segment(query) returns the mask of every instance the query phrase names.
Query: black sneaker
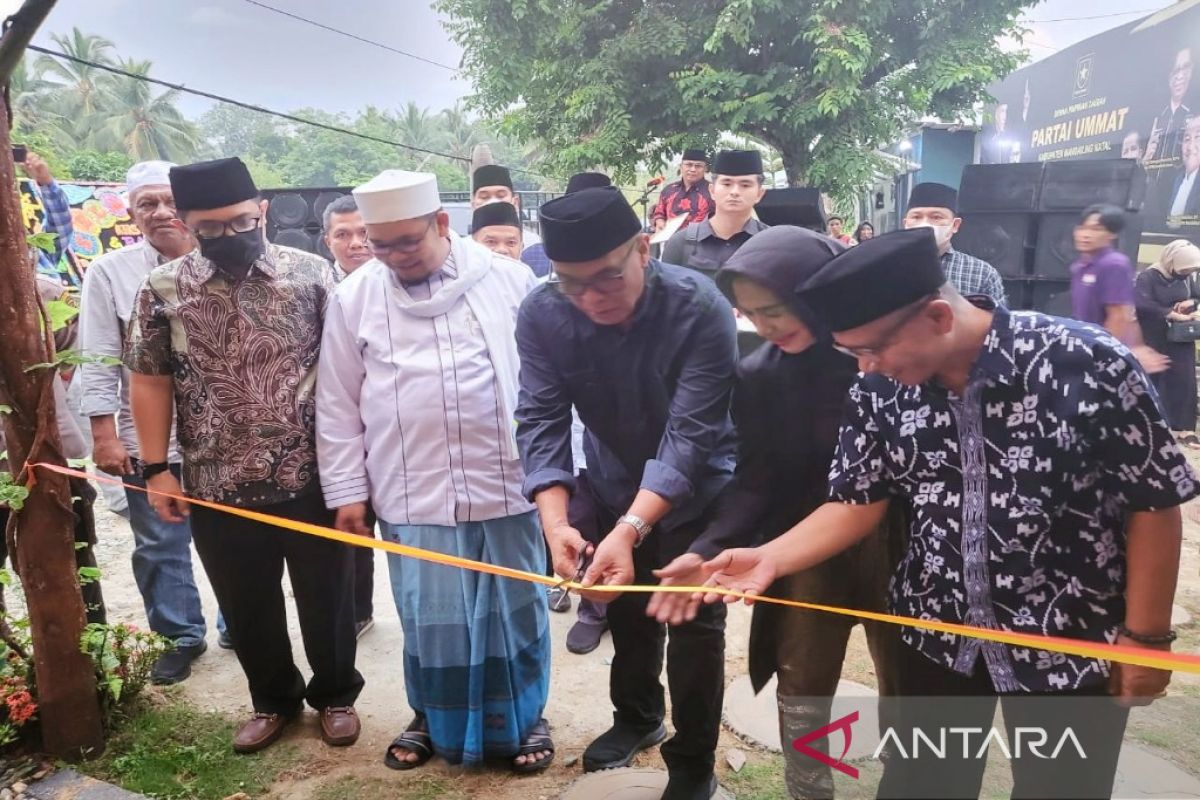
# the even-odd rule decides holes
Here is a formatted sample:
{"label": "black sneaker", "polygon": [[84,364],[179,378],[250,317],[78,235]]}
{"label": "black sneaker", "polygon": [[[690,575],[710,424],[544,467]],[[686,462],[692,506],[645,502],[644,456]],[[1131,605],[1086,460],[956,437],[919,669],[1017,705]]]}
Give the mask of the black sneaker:
{"label": "black sneaker", "polygon": [[191,674],[192,662],[207,650],[207,644],[202,640],[196,645],[188,647],[178,648],[159,657],[151,670],[151,682],[156,685],[169,685],[185,681]]}
{"label": "black sneaker", "polygon": [[234,650],[234,643],[227,631],[219,631],[217,642],[219,648],[226,650]]}
{"label": "black sneaker", "polygon": [[586,654],[595,650],[599,645],[604,633],[608,628],[607,622],[593,623],[578,620],[570,629],[566,638],[566,647],[569,652],[577,654]]}
{"label": "black sneaker", "polygon": [[548,590],[548,596],[549,608],[552,612],[559,613],[565,613],[571,610],[572,606],[572,601],[568,591],[565,589],[557,587],[553,587]]}
{"label": "black sneaker", "polygon": [[619,722],[588,745],[582,757],[584,772],[591,772],[628,767],[638,753],[662,742],[668,736],[665,727],[661,724],[653,728],[636,728]]}
{"label": "black sneaker", "polygon": [[718,786],[716,776],[710,773],[707,777],[698,778],[694,776],[674,773],[669,773],[669,782],[660,800],[710,800],[716,793]]}
{"label": "black sneaker", "polygon": [[360,638],[373,628],[374,624],[373,617],[369,617],[355,623],[355,632],[356,640]]}

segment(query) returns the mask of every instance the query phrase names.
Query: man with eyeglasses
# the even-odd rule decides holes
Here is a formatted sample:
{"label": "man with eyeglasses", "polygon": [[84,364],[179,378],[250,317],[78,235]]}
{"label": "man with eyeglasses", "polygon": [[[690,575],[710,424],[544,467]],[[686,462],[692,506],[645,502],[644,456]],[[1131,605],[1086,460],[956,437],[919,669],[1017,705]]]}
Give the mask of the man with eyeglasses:
{"label": "man with eyeglasses", "polygon": [[715,210],[711,187],[706,177],[709,157],[703,148],[688,148],[683,152],[679,170],[680,180],[670,183],[663,188],[651,215],[651,219],[656,232],[661,230],[669,220],[681,215],[688,216],[685,224],[698,223],[707,219]]}
{"label": "man with eyeglasses", "polygon": [[[691,270],[653,260],[636,213],[616,188],[589,188],[548,202],[539,209],[544,243],[555,270],[549,281],[535,289],[521,306],[516,333],[521,362],[521,391],[516,430],[526,474],[524,494],[536,502],[557,575],[608,586],[655,582],[654,572],[690,549],[714,512],[714,501],[732,478],[735,444],[729,409],[736,362],[735,326],[731,306],[710,281]],[[675,736],[661,748],[670,774],[664,800],[708,799],[717,788],[713,771],[724,685],[724,608],[707,607],[690,623],[670,626],[667,662]],[[608,603],[607,617],[615,649],[610,681],[615,724],[584,750],[585,772],[628,766],[638,752],[666,739],[664,692],[659,681],[668,629],[647,615],[647,594],[592,593]],[[590,492],[601,541],[588,543],[570,521],[569,504],[576,491]],[[571,448],[572,406],[583,423],[588,487],[576,481]]]}
{"label": "man with eyeglasses", "polygon": [[[197,243],[188,231],[176,226],[176,213],[168,172],[175,165],[160,160],[133,164],[126,176],[129,208],[143,240],[103,255],[92,263],[85,274],[80,311],[80,349],[92,357],[120,359],[137,292],[152,269],[192,252]],[[130,526],[134,535],[133,570],[151,630],[173,641],[176,648],[158,659],[150,676],[158,684],[178,683],[191,675],[192,661],[206,650],[206,628],[191,562],[191,531],[186,521],[174,523],[159,519],[144,492],[126,488]],[[97,467],[130,485],[143,487],[137,438],[130,410],[130,373],[119,365],[91,361],[80,366],[80,399],[83,416],[90,418],[93,445],[92,456]],[[173,472],[179,472],[180,458],[173,434],[168,441],[167,458]]]}
{"label": "man with eyeglasses", "polygon": [[[830,327],[839,349],[856,357],[862,373],[850,389],[830,477],[829,500],[788,532],[759,548],[729,550],[704,566],[713,584],[759,596],[780,576],[800,572],[853,546],[877,527],[894,499],[909,504],[913,513],[906,552],[892,579],[890,610],[908,617],[1163,651],[1172,646],[1171,611],[1180,556],[1182,504],[1198,494],[1195,475],[1172,438],[1144,372],[1128,348],[1095,326],[1033,312],[1009,311],[983,298],[963,298],[940,270],[936,238],[929,230],[907,230],[874,238],[834,258],[802,287],[799,298]],[[1009,732],[1037,727],[1049,741],[1060,742],[1069,728],[1079,743],[1043,760],[1026,753],[1012,758],[1015,797],[1110,797],[1129,705],[1146,705],[1166,690],[1170,672],[1039,649],[905,626],[896,665],[896,737],[910,743],[916,731],[989,730],[999,701]],[[949,749],[943,758],[891,752],[878,792],[879,797],[977,797],[987,758],[979,753]]]}
{"label": "man with eyeglasses", "polygon": [[[167,460],[173,406],[176,411],[183,483],[190,497],[323,526],[335,522],[320,493],[315,436],[315,387],[325,305],[335,283],[327,262],[315,255],[265,242],[266,207],[243,161],[232,158],[171,168],[169,175],[178,221],[198,239],[198,248],[151,270],[136,299],[123,358],[132,375],[130,400],[150,502],[164,522],[181,523],[190,516],[193,538],[227,622],[229,634],[248,682],[255,714],[238,728],[232,744],[237,753],[253,753],[273,744],[306,702],[320,712],[320,735],[330,747],[354,744],[361,728],[353,707],[364,680],[355,668],[353,557],[349,546],[187,503]],[[287,565],[307,658],[313,674],[307,685],[293,659],[280,580]]]}
{"label": "man with eyeglasses", "polygon": [[[528,267],[451,232],[433,174],[389,169],[354,190],[375,258],[340,284],[329,306],[318,383],[318,450],[324,494],[341,530],[366,535],[367,502],[379,513],[383,536],[391,542],[541,574],[547,561],[533,506],[521,495],[522,471],[513,434],[519,367],[514,339],[516,310],[536,281]],[[389,554],[394,599],[404,632],[403,678],[413,719],[388,747],[384,764],[399,771],[421,767],[436,753],[454,764],[479,765],[487,758],[504,758],[518,774],[545,770],[553,760],[554,746],[542,716],[549,688],[549,623],[545,589],[534,583],[503,579]]]}

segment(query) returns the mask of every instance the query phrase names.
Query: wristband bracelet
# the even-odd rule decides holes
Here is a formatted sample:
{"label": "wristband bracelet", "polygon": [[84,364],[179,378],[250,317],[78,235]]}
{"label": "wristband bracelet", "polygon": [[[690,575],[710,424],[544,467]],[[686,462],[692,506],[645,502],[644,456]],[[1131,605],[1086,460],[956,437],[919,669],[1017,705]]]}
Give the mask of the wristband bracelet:
{"label": "wristband bracelet", "polygon": [[141,466],[141,476],[145,481],[161,473],[169,471],[170,466],[168,462],[159,462],[155,463],[143,463]]}
{"label": "wristband bracelet", "polygon": [[1119,634],[1140,644],[1151,645],[1160,645],[1173,643],[1177,638],[1177,631],[1171,630],[1165,634],[1153,636],[1139,634],[1135,633],[1122,624],[1118,630]]}

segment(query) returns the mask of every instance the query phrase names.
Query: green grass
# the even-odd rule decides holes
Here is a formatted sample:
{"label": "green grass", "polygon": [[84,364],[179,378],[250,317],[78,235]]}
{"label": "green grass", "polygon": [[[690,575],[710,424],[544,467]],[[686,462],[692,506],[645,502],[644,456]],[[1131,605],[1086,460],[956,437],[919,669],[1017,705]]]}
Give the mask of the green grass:
{"label": "green grass", "polygon": [[316,788],[311,800],[362,800],[367,797],[376,800],[467,800],[467,794],[455,788],[449,780],[436,776],[420,776],[402,783],[383,779],[344,776]]}
{"label": "green grass", "polygon": [[162,800],[221,800],[239,791],[254,796],[264,791],[296,758],[293,748],[277,745],[261,754],[246,756],[234,754],[231,745],[235,724],[222,714],[201,712],[179,703],[160,707],[143,706],[117,727],[109,738],[107,751],[99,759],[83,765],[83,769],[94,777],[117,784],[127,790]]}

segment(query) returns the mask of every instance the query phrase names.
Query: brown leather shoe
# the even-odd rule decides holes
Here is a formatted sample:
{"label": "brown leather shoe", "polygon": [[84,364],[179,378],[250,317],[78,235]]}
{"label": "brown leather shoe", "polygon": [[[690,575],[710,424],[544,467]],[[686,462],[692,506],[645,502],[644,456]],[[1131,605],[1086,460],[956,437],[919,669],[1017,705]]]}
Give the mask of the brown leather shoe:
{"label": "brown leather shoe", "polygon": [[261,751],[269,746],[279,739],[284,729],[290,721],[289,717],[278,714],[255,712],[251,719],[241,725],[235,734],[233,742],[234,751],[241,754],[249,754]]}
{"label": "brown leather shoe", "polygon": [[353,745],[359,737],[361,729],[361,724],[355,709],[351,707],[327,707],[320,712],[321,732],[323,741],[328,745],[337,747]]}

